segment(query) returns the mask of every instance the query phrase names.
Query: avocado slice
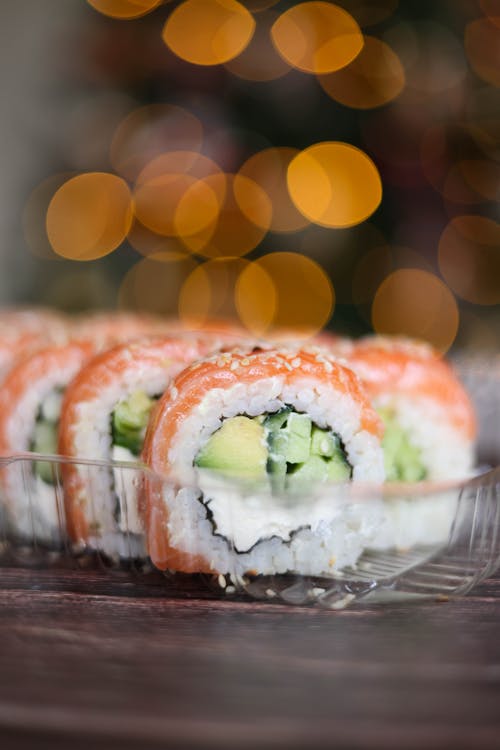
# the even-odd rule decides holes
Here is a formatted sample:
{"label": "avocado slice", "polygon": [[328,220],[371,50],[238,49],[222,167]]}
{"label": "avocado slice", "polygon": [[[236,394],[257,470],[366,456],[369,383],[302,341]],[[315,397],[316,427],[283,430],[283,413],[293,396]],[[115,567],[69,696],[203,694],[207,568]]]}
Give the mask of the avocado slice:
{"label": "avocado slice", "polygon": [[422,461],[420,449],[413,445],[407,431],[400,426],[393,411],[388,409],[380,409],[379,414],[384,422],[385,430],[382,443],[387,481],[407,481],[411,482],[420,481],[426,478],[427,471]]}
{"label": "avocado slice", "polygon": [[347,481],[351,476],[351,467],[343,456],[338,453],[332,458],[326,458],[316,455],[311,455],[307,461],[299,465],[295,468],[287,476],[287,483],[290,488],[301,486],[307,482],[322,482],[331,481],[340,482]]}
{"label": "avocado slice", "polygon": [[339,448],[339,440],[335,437],[333,433],[324,430],[314,425],[312,428],[310,453],[313,455],[317,455],[325,457],[332,457],[337,449]]}
{"label": "avocado slice", "polygon": [[195,458],[195,465],[201,468],[213,469],[227,476],[256,480],[265,478],[268,455],[264,426],[253,419],[243,416],[238,416],[225,420],[220,428],[214,432]]}
{"label": "avocado slice", "polygon": [[215,470],[224,475],[255,480],[268,478],[274,492],[280,492],[290,487],[303,486],[305,482],[345,481],[351,477],[352,471],[338,437],[331,432],[313,425],[309,416],[295,412],[288,406],[277,412],[261,418],[238,416],[226,419],[221,426],[208,440],[198,453],[194,462],[197,467]]}
{"label": "avocado slice", "polygon": [[[55,454],[57,451],[57,422],[50,422],[44,419],[39,419],[35,425],[34,433],[31,448],[34,452],[42,454]],[[44,461],[37,461],[34,468],[37,475],[45,482],[49,484],[54,484],[52,463]]]}
{"label": "avocado slice", "polygon": [[145,433],[151,410],[155,400],[142,391],[139,390],[132,393],[129,398],[118,403],[112,415],[112,436],[114,444],[129,449],[136,457],[140,453],[143,445]]}

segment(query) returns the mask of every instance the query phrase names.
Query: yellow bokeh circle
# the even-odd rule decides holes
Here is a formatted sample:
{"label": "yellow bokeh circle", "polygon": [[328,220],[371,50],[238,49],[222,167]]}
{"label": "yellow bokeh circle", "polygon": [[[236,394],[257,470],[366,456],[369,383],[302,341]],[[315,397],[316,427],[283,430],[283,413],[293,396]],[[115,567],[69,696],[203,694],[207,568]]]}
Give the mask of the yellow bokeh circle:
{"label": "yellow bokeh circle", "polygon": [[124,180],[115,175],[107,173],[93,172],[78,175],[65,182],[55,193],[48,207],[46,221],[47,235],[54,252],[63,257],[74,260],[87,261],[102,257],[112,252],[123,242],[131,226],[133,214],[130,190]]}
{"label": "yellow bokeh circle", "polygon": [[177,151],[163,154],[152,160],[139,174],[134,193],[134,209],[137,219],[146,227],[158,234],[166,236],[174,236],[178,234],[191,235],[204,229],[216,219],[225,193],[223,180],[218,194],[211,190],[210,195],[211,200],[208,212],[203,210],[205,204],[199,203],[194,210],[187,213],[182,232],[176,222],[176,212],[183,198],[192,187],[199,192],[198,182],[209,175],[221,175],[221,169],[210,159],[196,152]]}
{"label": "yellow bokeh circle", "polygon": [[331,98],[346,106],[359,109],[365,109],[379,107],[396,98],[401,92],[405,85],[405,72],[398,55],[384,42],[374,37],[365,36],[363,48],[358,56],[347,66],[337,72],[319,77],[320,85]]}
{"label": "yellow bokeh circle", "polygon": [[293,158],[299,153],[297,149],[286,147],[264,149],[250,157],[241,167],[238,174],[252,180],[264,190],[272,205],[271,223],[264,227],[276,232],[294,232],[307,226],[309,221],[295,206],[290,197],[287,185],[287,175],[288,167]]}
{"label": "yellow bokeh circle", "polygon": [[86,0],[94,9],[107,16],[118,19],[133,19],[145,15],[161,4],[162,0]]}
{"label": "yellow bokeh circle", "polygon": [[294,329],[302,336],[312,335],[319,331],[329,320],[333,312],[335,300],[333,287],[327,274],[321,266],[307,256],[289,252],[270,253],[247,265],[241,273],[236,286],[236,306],[242,322],[253,334],[263,336],[273,332]]}
{"label": "yellow bokeh circle", "polygon": [[222,64],[232,59],[242,52],[251,40],[255,27],[255,22],[250,12],[240,3],[235,0],[184,0],[169,16],[163,30],[163,41],[177,56],[190,63],[207,66]]}
{"label": "yellow bokeh circle", "polygon": [[226,69],[233,74],[245,80],[260,81],[269,81],[277,79],[285,75],[291,70],[290,66],[277,51],[271,40],[270,30],[278,15],[273,11],[266,11],[258,16],[254,34],[248,46],[236,57],[225,64]]}
{"label": "yellow bokeh circle", "polygon": [[298,4],[285,11],[273,24],[271,32],[273,42],[277,50],[290,65],[303,71],[317,74],[333,72],[349,64],[360,52],[363,46],[363,36],[358,24],[348,12],[331,3],[311,1]]}
{"label": "yellow bokeh circle", "polygon": [[369,217],[378,207],[382,198],[382,185],[380,175],[373,161],[361,150],[348,144],[339,142],[324,142],[312,146],[299,153],[291,162],[288,169],[288,187],[295,206],[311,221],[326,227],[348,227],[360,223]]}
{"label": "yellow bokeh circle", "polygon": [[272,216],[272,205],[265,191],[252,180],[243,176],[227,174],[209,176],[196,182],[185,193],[179,202],[175,216],[175,224],[177,233],[189,250],[208,258],[242,256],[254,249],[261,241],[270,225]]}
{"label": "yellow bokeh circle", "polygon": [[183,284],[179,297],[178,313],[181,320],[187,328],[203,328],[210,320],[232,320],[235,324],[238,320],[235,304],[235,287],[237,279],[249,262],[239,257],[225,257],[206,261],[194,268]]}
{"label": "yellow bokeh circle", "polygon": [[399,269],[388,275],[380,285],[375,295],[372,307],[372,324],[375,331],[380,334],[401,335],[426,340],[442,352],[448,351],[457,334],[459,319],[458,306],[452,293],[440,279],[430,272],[419,269]]}

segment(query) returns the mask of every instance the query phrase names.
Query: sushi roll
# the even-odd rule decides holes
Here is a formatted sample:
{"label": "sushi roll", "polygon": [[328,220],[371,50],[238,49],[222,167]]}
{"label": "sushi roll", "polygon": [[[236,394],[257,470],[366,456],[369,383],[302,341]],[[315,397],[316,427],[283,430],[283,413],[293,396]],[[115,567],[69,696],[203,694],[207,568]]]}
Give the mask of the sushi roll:
{"label": "sushi roll", "polygon": [[426,343],[398,337],[370,336],[351,343],[343,342],[340,348],[349,366],[358,374],[374,406],[384,423],[383,450],[387,482],[402,483],[388,490],[384,501],[385,521],[370,546],[378,550],[394,549],[405,550],[419,546],[427,548],[446,543],[452,530],[457,513],[461,482],[471,477],[475,459],[476,417],[471,401],[452,368],[439,353]]}
{"label": "sushi roll", "polygon": [[465,478],[471,474],[475,459],[476,418],[472,402],[452,368],[441,355],[426,343],[397,337],[369,336],[354,342],[348,348],[344,342],[341,351],[349,366],[358,374],[374,406],[384,422],[384,435],[383,442],[387,481],[451,480]]}
{"label": "sushi roll", "polygon": [[145,478],[143,508],[150,558],[158,568],[190,573],[244,574],[247,570],[262,575],[291,572],[315,575],[330,574],[342,566],[354,563],[379,524],[378,508],[345,503],[345,492],[334,493],[330,488],[361,481],[383,483],[382,423],[366,397],[355,374],[333,358],[311,348],[225,352],[199,361],[181,372],[158,403],[148,426],[142,457],[155,474],[166,476],[163,488]]}
{"label": "sushi roll", "polygon": [[[137,463],[150,412],[159,396],[164,392],[172,378],[193,361],[217,346],[217,341],[187,335],[183,337],[162,337],[119,345],[97,356],[78,374],[65,393],[60,419],[59,451],[62,455],[73,458]],[[62,467],[68,530],[71,538],[77,545],[101,550],[111,557],[144,557],[143,532],[137,509],[137,472],[127,467],[94,467],[90,473],[87,465],[71,463]]]}
{"label": "sushi roll", "polygon": [[[94,352],[93,344],[86,342],[75,342],[69,344],[44,348],[24,359],[11,369],[0,388],[0,455],[7,456],[30,451],[43,454],[55,454],[57,449],[57,431],[63,390]],[[57,478],[52,462],[40,461],[14,463],[4,468],[0,479],[2,498],[10,529],[15,536],[30,542],[34,540],[48,543],[60,540],[61,512],[56,496]]]}

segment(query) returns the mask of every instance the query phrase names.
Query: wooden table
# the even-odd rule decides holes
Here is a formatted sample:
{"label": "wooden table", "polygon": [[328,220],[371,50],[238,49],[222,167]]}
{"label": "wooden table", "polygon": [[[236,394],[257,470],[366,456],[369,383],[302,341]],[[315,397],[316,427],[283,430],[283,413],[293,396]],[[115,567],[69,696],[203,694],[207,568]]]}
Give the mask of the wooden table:
{"label": "wooden table", "polygon": [[221,748],[301,747],[461,749],[500,748],[500,577],[486,582],[467,597],[456,601],[356,607],[338,612],[245,601],[211,600],[209,590],[195,588],[183,599],[158,575],[140,582],[129,575],[98,571],[32,570],[0,569],[0,749],[52,748],[115,750],[198,747]]}

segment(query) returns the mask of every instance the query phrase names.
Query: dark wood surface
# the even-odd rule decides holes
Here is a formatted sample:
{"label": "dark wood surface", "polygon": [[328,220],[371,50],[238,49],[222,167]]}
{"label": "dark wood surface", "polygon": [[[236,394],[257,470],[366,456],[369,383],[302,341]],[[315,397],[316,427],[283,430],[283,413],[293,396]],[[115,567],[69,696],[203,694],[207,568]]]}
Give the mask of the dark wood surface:
{"label": "dark wood surface", "polygon": [[210,591],[195,583],[185,598],[180,598],[172,584],[155,575],[140,580],[123,572],[5,569],[0,569],[0,749],[52,748],[150,749],[197,747],[231,748],[298,747],[455,749],[500,748],[500,577],[485,582],[467,597],[446,602],[355,607],[337,612],[246,601],[212,600]]}

